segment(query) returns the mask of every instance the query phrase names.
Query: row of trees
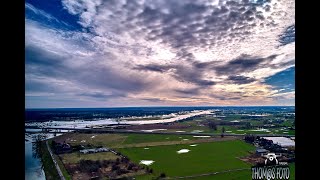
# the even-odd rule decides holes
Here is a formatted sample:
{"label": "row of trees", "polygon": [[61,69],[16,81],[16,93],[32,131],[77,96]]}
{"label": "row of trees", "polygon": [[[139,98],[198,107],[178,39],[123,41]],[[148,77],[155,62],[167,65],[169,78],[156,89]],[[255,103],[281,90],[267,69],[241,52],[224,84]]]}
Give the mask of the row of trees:
{"label": "row of trees", "polygon": [[[217,124],[213,121],[209,121],[208,123],[208,127],[211,129],[216,131],[217,129]],[[225,127],[222,127],[221,133],[222,131],[221,137],[224,137],[225,129]]]}

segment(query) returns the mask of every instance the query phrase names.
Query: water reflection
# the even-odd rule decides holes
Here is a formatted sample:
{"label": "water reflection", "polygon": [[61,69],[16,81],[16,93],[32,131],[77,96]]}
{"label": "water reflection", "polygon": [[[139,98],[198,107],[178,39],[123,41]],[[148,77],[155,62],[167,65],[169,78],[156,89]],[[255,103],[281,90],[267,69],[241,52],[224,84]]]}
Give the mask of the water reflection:
{"label": "water reflection", "polygon": [[25,179],[28,180],[45,180],[45,175],[43,169],[43,165],[41,161],[40,154],[41,149],[40,142],[42,140],[46,139],[46,135],[42,134],[37,134],[33,136],[32,135],[32,139],[30,139],[26,142],[25,143]]}

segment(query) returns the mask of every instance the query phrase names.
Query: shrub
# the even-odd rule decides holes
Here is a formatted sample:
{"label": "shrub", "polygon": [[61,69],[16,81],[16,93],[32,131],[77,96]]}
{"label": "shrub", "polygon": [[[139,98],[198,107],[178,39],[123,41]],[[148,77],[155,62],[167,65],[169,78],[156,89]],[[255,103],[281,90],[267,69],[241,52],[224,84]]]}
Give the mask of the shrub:
{"label": "shrub", "polygon": [[161,178],[165,178],[166,176],[166,174],[165,173],[161,173],[159,177]]}

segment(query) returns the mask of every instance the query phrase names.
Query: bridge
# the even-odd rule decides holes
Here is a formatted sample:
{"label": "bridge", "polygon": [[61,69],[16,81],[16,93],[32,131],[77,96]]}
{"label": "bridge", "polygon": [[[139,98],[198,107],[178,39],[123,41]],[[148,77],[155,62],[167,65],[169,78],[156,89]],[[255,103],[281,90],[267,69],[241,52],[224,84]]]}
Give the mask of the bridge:
{"label": "bridge", "polygon": [[[121,133],[142,134],[164,134],[183,135],[190,135],[197,136],[201,135],[202,136],[221,136],[221,133],[202,133],[182,132],[162,132],[158,131],[156,132],[152,132],[132,130],[109,129],[103,129],[83,128],[71,128],[51,127],[27,127],[25,128],[34,129],[40,129],[42,130],[37,132],[35,131],[27,131],[26,129],[25,133],[68,133],[66,132],[61,132],[61,130],[66,130],[74,132],[87,133]],[[223,133],[224,136],[248,136],[248,135],[264,137],[295,137],[295,135],[277,134],[239,134]],[[49,131],[51,130],[57,130],[55,131]]]}

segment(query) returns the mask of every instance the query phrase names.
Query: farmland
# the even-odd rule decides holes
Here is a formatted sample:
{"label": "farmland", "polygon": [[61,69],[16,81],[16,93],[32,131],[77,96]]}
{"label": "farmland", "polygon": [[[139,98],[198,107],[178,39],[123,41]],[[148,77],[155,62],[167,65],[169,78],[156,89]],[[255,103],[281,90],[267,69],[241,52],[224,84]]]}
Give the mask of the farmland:
{"label": "farmland", "polygon": [[[200,174],[212,172],[216,172],[233,169],[246,168],[250,168],[250,164],[240,160],[239,157],[246,156],[249,152],[254,150],[254,147],[239,140],[235,140],[231,141],[226,141],[207,143],[201,143],[196,146],[184,145],[178,145],[158,146],[147,149],[141,148],[124,148],[118,149],[121,153],[126,155],[131,158],[134,162],[138,163],[142,160],[151,160],[156,161],[148,167],[153,168],[155,174],[159,174],[165,172],[169,177],[184,176]],[[191,150],[187,153],[180,154],[176,153],[181,149],[187,149]]]}

